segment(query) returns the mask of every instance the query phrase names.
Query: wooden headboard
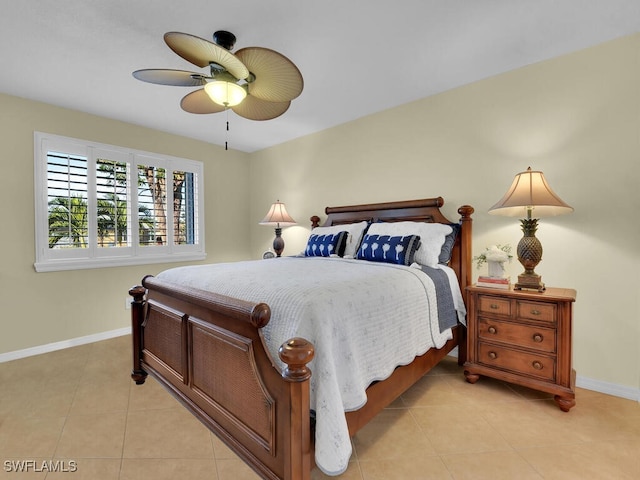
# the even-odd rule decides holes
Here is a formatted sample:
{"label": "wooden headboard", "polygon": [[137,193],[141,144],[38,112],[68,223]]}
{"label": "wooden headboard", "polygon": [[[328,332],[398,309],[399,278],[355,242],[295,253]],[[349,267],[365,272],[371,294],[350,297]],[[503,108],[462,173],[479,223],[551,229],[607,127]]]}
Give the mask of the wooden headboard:
{"label": "wooden headboard", "polygon": [[[472,243],[472,215],[474,208],[468,205],[461,206],[457,211],[461,216],[459,220],[454,222],[446,218],[440,209],[444,204],[444,199],[440,197],[427,199],[333,207],[326,207],[325,212],[327,216],[323,226],[346,224],[363,221],[376,222],[380,221],[385,222],[410,221],[434,223],[459,223],[461,228],[453,248],[452,257],[449,265],[456,273],[464,296],[466,286],[471,285]],[[315,216],[311,217],[312,227],[319,226],[321,218]]]}

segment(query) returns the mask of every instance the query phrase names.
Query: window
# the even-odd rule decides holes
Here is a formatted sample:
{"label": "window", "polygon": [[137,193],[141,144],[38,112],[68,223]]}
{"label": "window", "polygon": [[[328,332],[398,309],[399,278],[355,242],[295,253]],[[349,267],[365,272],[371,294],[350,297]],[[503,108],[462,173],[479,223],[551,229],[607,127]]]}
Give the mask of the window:
{"label": "window", "polygon": [[36,258],[35,267],[38,272],[47,271],[105,267],[176,261],[199,260],[205,258],[204,245],[204,203],[202,198],[203,166],[200,162],[122,148],[36,132],[34,136],[36,228]]}

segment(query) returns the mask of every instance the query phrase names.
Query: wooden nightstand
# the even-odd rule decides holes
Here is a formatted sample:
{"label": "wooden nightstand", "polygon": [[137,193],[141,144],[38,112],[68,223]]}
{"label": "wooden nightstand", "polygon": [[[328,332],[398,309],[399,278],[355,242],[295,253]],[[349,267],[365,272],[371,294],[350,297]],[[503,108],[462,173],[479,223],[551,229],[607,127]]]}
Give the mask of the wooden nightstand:
{"label": "wooden nightstand", "polygon": [[572,289],[548,288],[543,292],[503,290],[471,286],[467,287],[468,301],[467,361],[464,365],[466,380],[473,384],[483,375],[506,381],[553,394],[560,409],[567,412],[575,405],[575,372],[572,368],[572,307],[576,297],[576,291]]}

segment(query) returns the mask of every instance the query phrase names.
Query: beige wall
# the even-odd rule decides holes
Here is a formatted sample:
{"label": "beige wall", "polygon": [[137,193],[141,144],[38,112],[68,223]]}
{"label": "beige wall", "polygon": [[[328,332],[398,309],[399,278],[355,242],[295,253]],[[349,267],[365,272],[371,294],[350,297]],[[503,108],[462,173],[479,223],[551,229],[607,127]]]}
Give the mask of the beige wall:
{"label": "beige wall", "polygon": [[[530,166],[544,172],[553,189],[576,210],[574,214],[541,220],[538,235],[545,248],[544,259],[537,269],[549,286],[577,288],[574,331],[574,364],[579,376],[637,391],[640,387],[640,224],[635,219],[640,207],[637,185],[640,175],[640,34],[576,53],[514,71],[374,115],[250,155],[106,119],[11,97],[0,94],[0,163],[5,176],[0,195],[4,219],[0,241],[0,303],[2,307],[0,349],[2,353],[126,327],[130,321],[124,306],[127,289],[143,276],[175,264],[38,274],[34,273],[33,134],[35,130],[205,161],[206,218],[208,262],[256,258],[271,245],[274,229],[257,226],[272,202],[278,198],[286,203],[290,213],[301,225],[285,229],[286,254],[296,253],[305,246],[308,216],[323,213],[323,206],[442,196],[446,199],[445,213],[453,219],[460,204],[475,206],[474,253],[495,242],[516,245],[521,235],[517,219],[490,216],[486,212],[508,188],[514,175]],[[516,261],[508,267],[514,277],[522,270]]]}
{"label": "beige wall", "polygon": [[153,274],[177,264],[164,264],[119,268],[108,268],[65,272],[35,273],[33,266],[35,256],[34,227],[34,186],[33,131],[39,131],[203,161],[205,176],[206,249],[209,261],[237,260],[249,256],[249,231],[247,220],[249,209],[249,189],[247,183],[249,165],[246,153],[225,151],[220,147],[111,120],[0,94],[0,162],[3,177],[0,198],[3,218],[0,237],[0,354],[119,329],[130,325],[129,312],[124,308],[128,289],[140,281],[145,274]]}
{"label": "beige wall", "polygon": [[[538,235],[544,247],[544,259],[536,270],[549,286],[572,287],[578,291],[574,328],[574,363],[578,376],[639,390],[640,386],[640,223],[636,220],[640,207],[638,184],[640,177],[640,34],[555,59],[536,64],[412,103],[253,154],[250,173],[253,196],[251,201],[252,253],[256,257],[269,246],[274,232],[256,224],[278,196],[301,226],[285,229],[286,254],[298,253],[304,246],[309,215],[322,214],[324,206],[440,196],[446,198],[445,212],[455,219],[457,207],[465,203],[475,206],[474,255],[493,243],[510,243],[514,248],[521,236],[518,219],[487,215],[487,210],[506,192],[515,174],[529,167],[543,171],[552,188],[576,210],[573,214],[541,220]],[[513,278],[523,270],[516,260],[508,269]]]}

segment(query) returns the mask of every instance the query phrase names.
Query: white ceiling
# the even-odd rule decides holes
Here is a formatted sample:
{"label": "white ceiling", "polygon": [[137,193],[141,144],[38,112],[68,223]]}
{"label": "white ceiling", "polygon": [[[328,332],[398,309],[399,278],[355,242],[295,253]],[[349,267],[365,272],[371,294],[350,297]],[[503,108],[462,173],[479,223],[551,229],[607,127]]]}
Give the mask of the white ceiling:
{"label": "white ceiling", "polygon": [[[506,71],[640,31],[640,0],[226,0],[0,0],[0,92],[53,104],[222,145],[228,137],[230,148],[251,152]],[[196,115],[186,113],[178,106],[181,98],[195,88],[152,85],[133,79],[131,71],[144,68],[167,68],[206,72],[177,56],[163,42],[165,31],[180,31],[211,40],[214,30],[229,30],[237,36],[236,50],[250,45],[271,48],[290,58],[302,72],[306,88],[281,118],[257,123],[229,113],[230,131],[225,130],[226,114]]]}

